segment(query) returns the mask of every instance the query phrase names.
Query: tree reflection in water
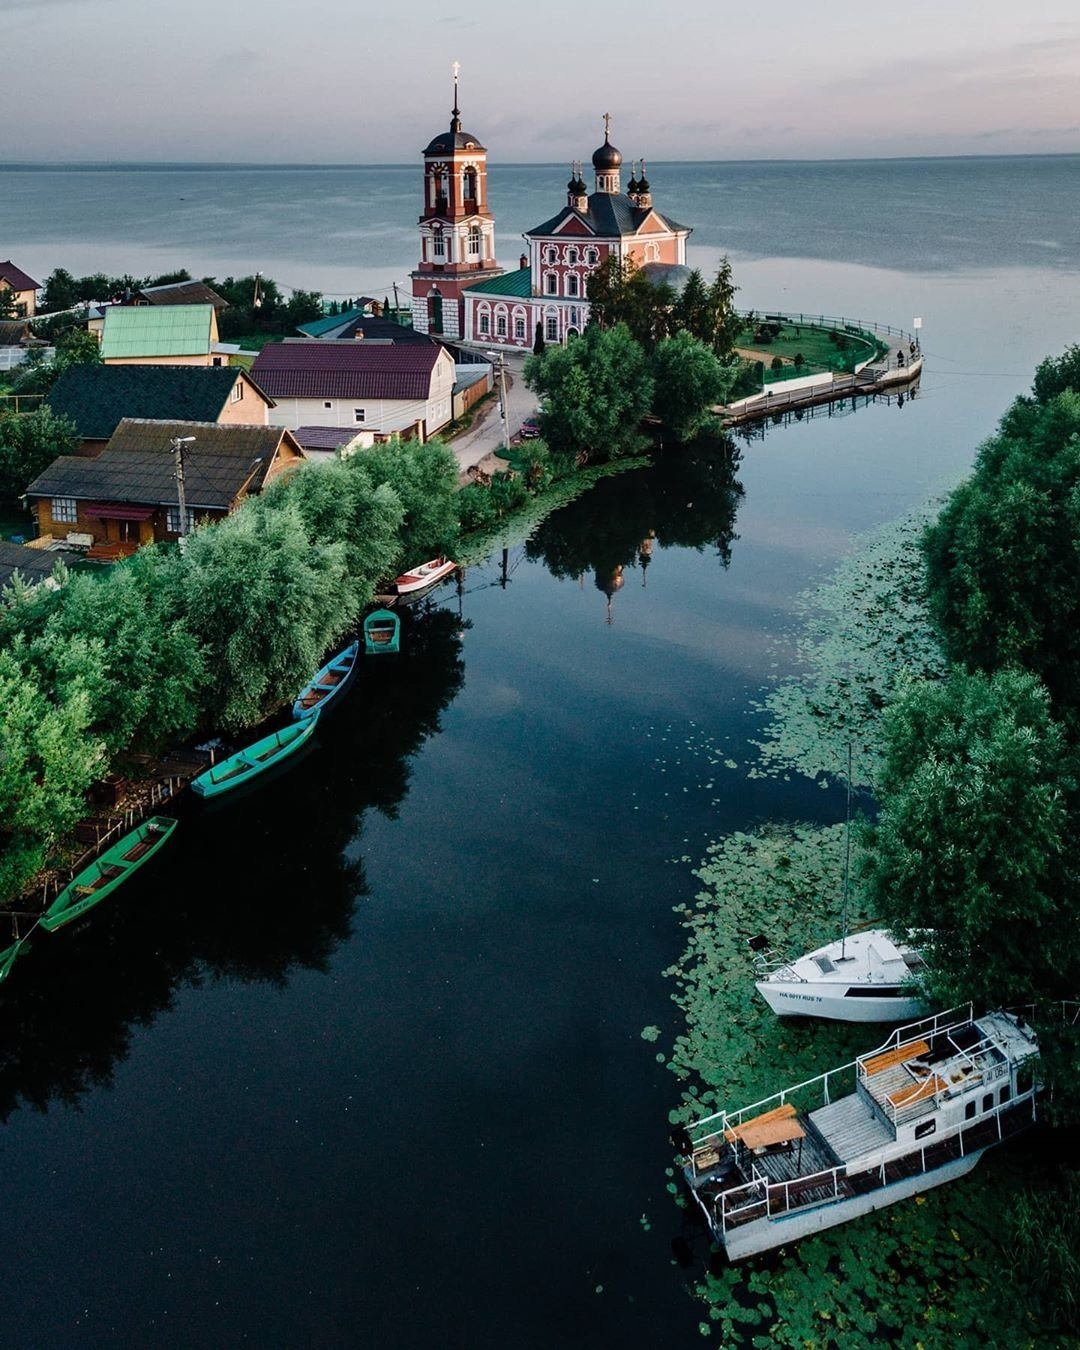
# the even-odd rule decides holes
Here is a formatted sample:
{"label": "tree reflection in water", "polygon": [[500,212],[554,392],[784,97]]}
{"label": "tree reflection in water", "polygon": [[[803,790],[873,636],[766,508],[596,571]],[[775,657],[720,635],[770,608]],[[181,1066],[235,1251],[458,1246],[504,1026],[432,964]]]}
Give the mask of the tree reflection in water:
{"label": "tree reflection in water", "polygon": [[593,572],[596,586],[610,598],[624,584],[626,567],[639,567],[644,585],[655,548],[680,547],[702,551],[712,547],[722,567],[730,564],[736,514],[744,491],[736,476],[741,453],[728,437],[701,437],[691,445],[666,452],[645,469],[602,479],[588,492],[546,519],[525,544],[526,557],[543,562],[554,576],[565,579]]}
{"label": "tree reflection in water", "polygon": [[147,1025],[171,1006],[179,987],[223,979],[284,985],[295,968],[325,970],[336,946],[350,936],[356,901],[366,893],[362,864],[346,856],[361,834],[363,814],[372,807],[393,818],[409,788],[410,758],[440,727],[440,715],[458,693],[464,680],[459,617],[429,605],[403,613],[401,655],[363,662],[353,688],[319,728],[315,750],[274,780],[210,808],[193,802],[188,793],[176,807],[183,824],[172,846],[80,925],[57,936],[40,936],[0,992],[0,1014],[6,1030],[0,1050],[0,1118],[5,1120],[24,1103],[43,1110],[52,1102],[75,1104],[89,1089],[110,1083],[114,1068],[129,1052],[133,1026]]}

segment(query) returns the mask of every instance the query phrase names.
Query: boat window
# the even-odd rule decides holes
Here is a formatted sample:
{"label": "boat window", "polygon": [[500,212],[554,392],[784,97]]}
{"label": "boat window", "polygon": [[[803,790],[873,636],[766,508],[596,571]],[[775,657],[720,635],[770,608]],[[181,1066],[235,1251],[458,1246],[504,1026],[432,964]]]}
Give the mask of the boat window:
{"label": "boat window", "polygon": [[815,963],[823,974],[827,974],[833,972],[836,968],[834,964],[828,957],[822,955],[818,955],[813,958]]}
{"label": "boat window", "polygon": [[992,1092],[983,1097],[981,1109],[983,1113],[992,1109],[994,1104],[994,1096]]}
{"label": "boat window", "polygon": [[977,1104],[974,1099],[965,1104],[965,1119],[968,1120],[973,1119],[976,1113],[976,1108]]}
{"label": "boat window", "polygon": [[1034,1085],[1034,1075],[1030,1065],[1025,1065],[1020,1068],[1017,1074],[1017,1089],[1019,1094],[1025,1094],[1029,1092]]}
{"label": "boat window", "polygon": [[920,1139],[926,1137],[934,1133],[936,1129],[936,1120],[928,1120],[916,1125],[914,1132],[914,1139]]}
{"label": "boat window", "polygon": [[1000,1097],[1000,1103],[1003,1104],[1009,1101],[1011,1096],[1011,1087],[1007,1084],[1002,1087]]}

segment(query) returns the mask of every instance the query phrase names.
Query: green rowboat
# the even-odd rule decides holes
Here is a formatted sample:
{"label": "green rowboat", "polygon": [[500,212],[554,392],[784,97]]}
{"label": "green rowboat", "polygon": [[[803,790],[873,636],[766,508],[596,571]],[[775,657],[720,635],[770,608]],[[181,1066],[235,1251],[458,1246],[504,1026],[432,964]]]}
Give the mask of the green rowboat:
{"label": "green rowboat", "polygon": [[400,649],[400,619],[394,612],[380,608],[365,617],[363,626],[366,654],[398,653]]}
{"label": "green rowboat", "polygon": [[194,779],[191,784],[192,790],[201,797],[213,797],[249,782],[300,749],[315,731],[320,714],[316,708],[313,713],[266,737],[212,766]]}
{"label": "green rowboat", "polygon": [[26,939],[25,938],[16,941],[6,948],[0,951],[0,984],[6,979]]}
{"label": "green rowboat", "polygon": [[42,915],[40,925],[51,933],[75,919],[99,903],[160,849],[176,827],[176,819],[156,815],[143,822],[77,874]]}

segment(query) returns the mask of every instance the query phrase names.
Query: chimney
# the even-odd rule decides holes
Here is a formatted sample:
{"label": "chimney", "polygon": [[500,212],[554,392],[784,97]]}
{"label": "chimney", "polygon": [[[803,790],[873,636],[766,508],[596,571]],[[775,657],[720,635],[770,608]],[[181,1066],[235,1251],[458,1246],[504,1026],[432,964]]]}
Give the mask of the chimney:
{"label": "chimney", "polygon": [[519,261],[519,270],[523,270],[529,268],[529,255],[523,252],[520,256]]}

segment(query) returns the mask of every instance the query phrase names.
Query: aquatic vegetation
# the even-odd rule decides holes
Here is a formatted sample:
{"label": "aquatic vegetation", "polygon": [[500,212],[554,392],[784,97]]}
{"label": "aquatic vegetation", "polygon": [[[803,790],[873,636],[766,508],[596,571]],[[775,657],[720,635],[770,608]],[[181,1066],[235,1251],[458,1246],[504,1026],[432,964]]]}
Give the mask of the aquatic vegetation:
{"label": "aquatic vegetation", "polygon": [[846,774],[848,744],[852,744],[856,785],[874,789],[880,765],[880,715],[903,683],[944,675],[946,664],[934,634],[924,598],[925,576],[920,541],[931,512],[927,508],[885,526],[862,539],[822,586],[801,596],[796,608],[803,625],[795,644],[800,673],[782,680],[767,694],[761,707],[771,717],[760,750],[760,766],[750,773],[776,775],[792,770],[825,783]]}

